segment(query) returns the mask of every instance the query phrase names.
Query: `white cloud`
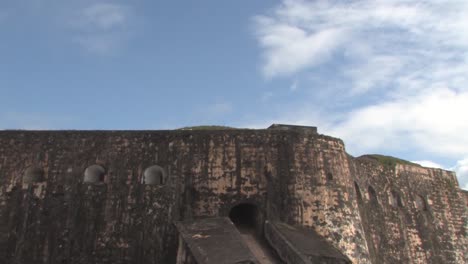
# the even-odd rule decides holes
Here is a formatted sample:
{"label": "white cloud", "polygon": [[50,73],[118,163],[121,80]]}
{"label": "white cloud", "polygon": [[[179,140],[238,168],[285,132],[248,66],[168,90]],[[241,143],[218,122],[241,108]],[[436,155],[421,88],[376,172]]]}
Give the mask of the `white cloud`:
{"label": "white cloud", "polygon": [[458,161],[456,166],[453,168],[452,168],[456,173],[459,180],[459,183],[462,188],[466,190],[468,190],[468,158],[465,158]]}
{"label": "white cloud", "polygon": [[295,81],[291,84],[290,89],[290,91],[294,92],[295,91],[299,88],[298,87],[299,84],[297,80],[293,80]]}
{"label": "white cloud", "polygon": [[73,40],[88,51],[99,54],[107,54],[111,53],[123,45],[127,37],[127,33],[130,16],[129,8],[125,6],[113,3],[95,3],[82,9],[81,9],[71,18],[69,23],[74,32]]}
{"label": "white cloud", "polygon": [[355,109],[345,116],[345,120],[339,123],[331,124],[330,133],[342,137],[348,143],[351,150],[356,152],[371,151],[379,149],[402,148],[408,149],[413,148],[443,156],[459,157],[468,153],[468,135],[462,131],[468,131],[468,106],[468,92],[457,92],[444,87],[428,92],[388,101]]}
{"label": "white cloud", "polygon": [[274,94],[271,92],[266,92],[262,94],[260,100],[261,102],[265,103],[269,101],[273,98]]}
{"label": "white cloud", "polygon": [[127,13],[126,9],[122,6],[114,4],[102,3],[98,3],[85,8],[81,13],[81,18],[79,22],[81,23],[83,28],[93,27],[97,28],[101,30],[107,30],[124,25],[127,19]]}
{"label": "white cloud", "polygon": [[432,161],[426,160],[423,160],[419,161],[411,161],[411,162],[419,164],[422,166],[432,168],[437,168],[444,169],[443,166],[439,164]]}
{"label": "white cloud", "polygon": [[[261,70],[267,79],[291,77],[292,81],[309,82],[301,86],[310,87],[312,96],[300,98],[269,120],[281,120],[287,123],[318,125],[319,131],[343,138],[349,151],[354,155],[375,152],[388,152],[400,150],[459,160],[456,169],[463,184],[467,185],[465,164],[468,151],[468,109],[468,1],[462,0],[434,1],[377,0],[327,1],[284,0],[267,13],[254,17],[255,34],[262,56]],[[325,90],[332,95],[326,100],[311,101]],[[307,81],[298,77],[314,75],[316,79]],[[323,74],[323,68],[330,69]]]}
{"label": "white cloud", "polygon": [[364,90],[381,85],[385,78],[391,78],[404,65],[404,71],[427,67],[429,62],[441,53],[464,49],[468,44],[468,17],[464,14],[468,13],[468,1],[406,1],[396,0],[324,1],[285,0],[269,14],[256,16],[254,20],[256,36],[264,58],[262,70],[266,77],[287,76],[334,59],[334,55],[355,55],[362,51],[361,47],[366,47],[367,51],[358,58],[353,58],[352,64],[348,65],[346,61],[342,61],[343,66],[353,66],[351,73],[364,74],[378,71],[375,79],[359,80],[357,86]]}
{"label": "white cloud", "polygon": [[113,34],[106,34],[103,33],[99,34],[82,35],[74,37],[74,41],[84,48],[89,52],[97,54],[105,55],[110,54],[120,47],[122,39],[119,35]]}
{"label": "white cloud", "polygon": [[338,47],[341,42],[339,39],[346,35],[344,31],[338,28],[332,28],[323,30],[315,33],[307,32],[306,30],[270,19],[265,17],[257,17],[256,21],[258,25],[257,31],[259,42],[264,51],[265,66],[263,68],[264,75],[268,77],[273,77],[277,75],[289,75],[298,71],[301,69],[316,65],[327,60]]}
{"label": "white cloud", "polygon": [[403,66],[403,62],[397,57],[381,55],[374,56],[369,56],[369,59],[358,62],[352,67],[343,70],[343,74],[349,76],[353,84],[350,92],[357,94],[366,92],[373,88],[387,85],[387,82],[393,78],[397,78],[399,71]]}

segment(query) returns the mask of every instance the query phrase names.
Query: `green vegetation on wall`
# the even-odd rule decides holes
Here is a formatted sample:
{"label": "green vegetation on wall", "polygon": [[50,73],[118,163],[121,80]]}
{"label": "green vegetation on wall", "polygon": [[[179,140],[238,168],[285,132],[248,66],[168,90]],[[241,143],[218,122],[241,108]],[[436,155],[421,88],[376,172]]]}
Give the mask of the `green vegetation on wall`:
{"label": "green vegetation on wall", "polygon": [[202,126],[197,126],[183,127],[176,130],[229,130],[238,129],[236,128],[227,126],[211,125],[200,125]]}
{"label": "green vegetation on wall", "polygon": [[380,163],[384,166],[394,168],[397,164],[410,165],[420,166],[420,165],[409,161],[397,158],[390,156],[381,155],[377,154],[368,154],[370,155],[365,155],[358,157],[361,158],[366,158],[378,161]]}

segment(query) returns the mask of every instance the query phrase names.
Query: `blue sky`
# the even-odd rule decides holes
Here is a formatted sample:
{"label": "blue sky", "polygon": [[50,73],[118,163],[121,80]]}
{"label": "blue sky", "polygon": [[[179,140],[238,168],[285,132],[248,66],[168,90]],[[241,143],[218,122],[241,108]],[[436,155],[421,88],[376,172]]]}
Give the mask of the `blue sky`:
{"label": "blue sky", "polygon": [[51,0],[2,0],[0,4],[0,129],[168,129],[201,124],[214,124],[263,129],[272,123],[287,123],[319,126],[319,132],[344,139],[348,152],[356,156],[368,153],[381,153],[456,171],[461,185],[468,189],[468,20],[468,2],[463,0],[405,1],[401,0],[321,1],[286,0],[280,1],[208,1],[194,3],[178,1],[161,1]]}

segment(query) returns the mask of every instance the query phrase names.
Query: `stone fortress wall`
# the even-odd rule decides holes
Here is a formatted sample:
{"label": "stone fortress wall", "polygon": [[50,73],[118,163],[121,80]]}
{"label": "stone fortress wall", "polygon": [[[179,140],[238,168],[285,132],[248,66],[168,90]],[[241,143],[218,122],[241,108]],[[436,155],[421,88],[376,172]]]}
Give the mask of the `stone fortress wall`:
{"label": "stone fortress wall", "polygon": [[311,228],[355,263],[466,263],[468,256],[467,222],[468,214],[465,193],[460,190],[454,172],[409,165],[388,166],[370,158],[354,158],[348,155],[341,140],[316,133],[316,128],[279,126],[261,130],[161,131],[0,131],[0,262],[9,263],[144,263],[176,263],[178,235],[174,222],[213,217],[228,216],[234,206],[247,203],[258,207],[258,221],[271,220]]}

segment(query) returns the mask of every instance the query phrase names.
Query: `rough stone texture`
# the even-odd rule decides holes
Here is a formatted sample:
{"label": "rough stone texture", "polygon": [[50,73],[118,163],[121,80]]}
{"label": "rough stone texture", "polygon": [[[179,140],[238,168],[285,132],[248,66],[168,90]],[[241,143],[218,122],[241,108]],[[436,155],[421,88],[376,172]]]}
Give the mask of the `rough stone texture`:
{"label": "rough stone texture", "polygon": [[[372,262],[381,263],[467,263],[467,236],[466,232],[467,224],[467,211],[463,196],[454,173],[447,171],[407,165],[398,165],[392,169],[365,159],[359,159],[354,162],[355,179],[363,194],[363,199],[358,201],[361,217]],[[390,199],[392,190],[401,196],[402,206],[394,206],[390,204]],[[373,200],[367,191],[370,185],[378,195]],[[426,210],[417,208],[418,197],[422,197]]]}
{"label": "rough stone texture", "polygon": [[[364,159],[356,159],[347,155],[341,140],[301,129],[297,130],[270,129],[263,130],[173,131],[0,131],[0,262],[7,263],[57,264],[62,263],[176,263],[179,235],[173,223],[209,217],[226,217],[233,206],[243,203],[256,204],[260,211],[258,218],[262,220],[268,219],[311,228],[355,263],[465,263],[467,259],[467,215],[466,196],[459,188],[453,172],[408,165],[389,167]],[[167,177],[163,185],[144,185],[142,181],[144,170],[156,164],[165,170]],[[103,166],[107,172],[102,182],[88,184],[83,182],[85,168],[95,164]],[[30,167],[41,168],[45,172],[40,182],[23,183],[24,173]],[[391,205],[392,190],[400,195],[402,206]],[[417,197],[423,197],[427,211],[417,209]],[[375,190],[375,199],[370,199],[369,186]],[[362,198],[358,198],[354,185],[359,186]]]}
{"label": "rough stone texture", "polygon": [[325,264],[349,264],[350,262],[347,258],[336,249],[331,246],[312,230],[304,227],[296,227],[283,223],[266,221],[265,226],[264,224],[266,238],[284,262],[288,264],[312,264],[316,263]]}
{"label": "rough stone texture", "polygon": [[464,190],[462,190],[462,192],[465,198],[466,205],[468,208],[468,191]]}
{"label": "rough stone texture", "polygon": [[179,242],[179,248],[189,248],[182,251],[187,253],[186,254],[179,254],[177,263],[186,263],[188,253],[192,259],[196,263],[210,264],[231,263],[257,264],[257,262],[252,254],[244,243],[240,234],[232,223],[228,218],[207,218],[196,221],[177,222],[177,228],[181,236]]}

